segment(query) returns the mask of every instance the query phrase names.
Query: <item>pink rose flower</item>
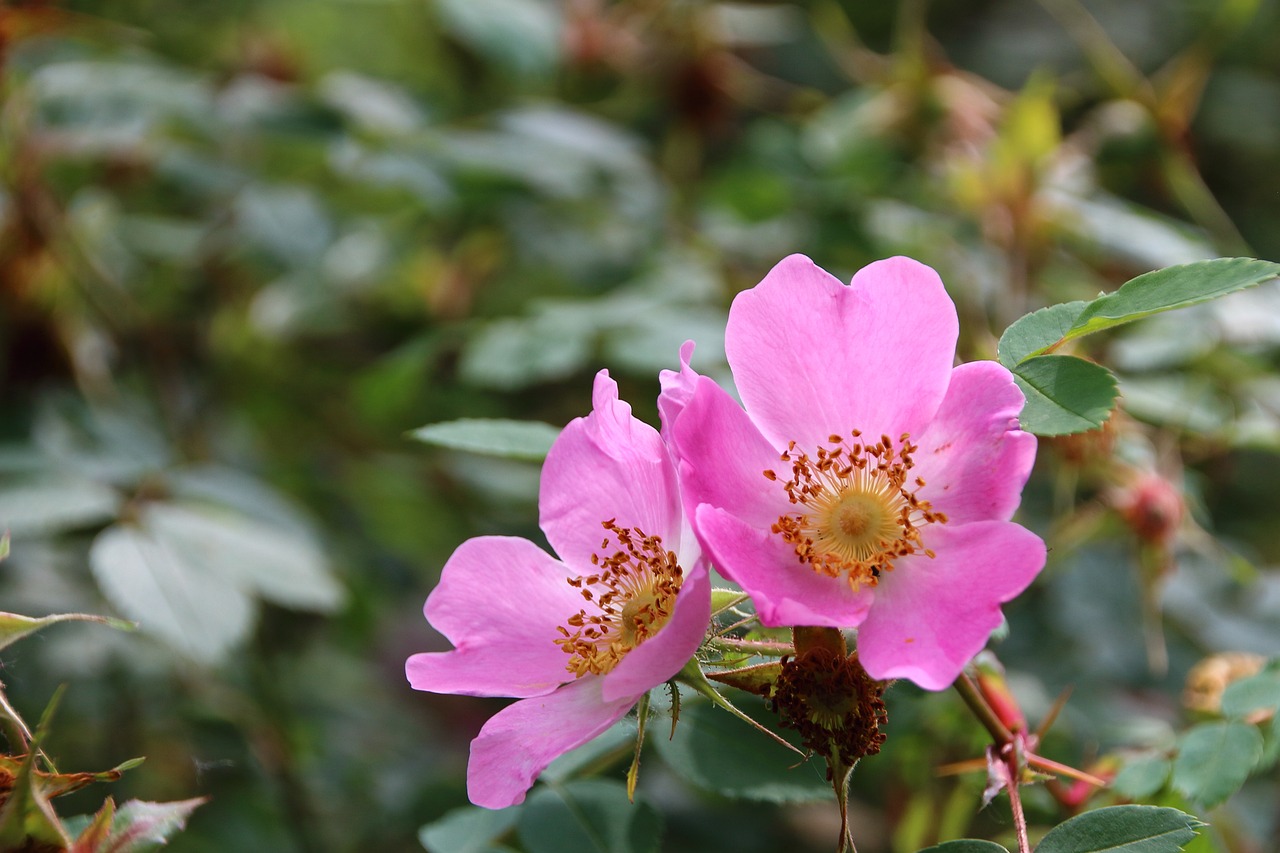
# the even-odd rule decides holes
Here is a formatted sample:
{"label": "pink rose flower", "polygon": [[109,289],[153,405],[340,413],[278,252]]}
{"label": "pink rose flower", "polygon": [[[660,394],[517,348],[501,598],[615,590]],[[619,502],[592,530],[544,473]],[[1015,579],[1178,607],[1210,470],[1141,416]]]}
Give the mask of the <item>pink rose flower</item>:
{"label": "pink rose flower", "polygon": [[934,270],[907,258],[893,258],[864,267],[847,287],[801,255],[782,260],[758,286],[735,297],[728,321],[726,352],[745,411],[722,388],[688,368],[689,350],[683,350],[681,371],[664,373],[663,422],[678,455],[687,514],[716,568],[751,594],[763,624],[858,627],[858,652],[864,668],[876,679],[905,678],[934,691],[948,686],[1001,622],[1000,605],[1018,595],[1044,566],[1045,546],[1036,535],[1010,521],[1034,460],[1036,437],[1019,430],[1018,416],[1025,399],[1006,368],[988,360],[953,367],[958,330],[956,310]]}
{"label": "pink rose flower", "polygon": [[464,542],[451,556],[425,606],[426,619],[456,647],[450,652],[414,654],[406,663],[406,676],[415,690],[520,699],[489,719],[471,745],[467,791],[473,804],[497,809],[520,803],[538,775],[554,758],[596,737],[625,715],[643,693],[675,676],[695,653],[709,623],[710,585],[695,538],[686,533],[674,465],[657,431],[632,417],[630,406],[619,400],[616,383],[602,370],[595,379],[592,413],[567,425],[552,447],[543,467],[539,501],[541,527],[560,560],[523,538],[484,535]]}

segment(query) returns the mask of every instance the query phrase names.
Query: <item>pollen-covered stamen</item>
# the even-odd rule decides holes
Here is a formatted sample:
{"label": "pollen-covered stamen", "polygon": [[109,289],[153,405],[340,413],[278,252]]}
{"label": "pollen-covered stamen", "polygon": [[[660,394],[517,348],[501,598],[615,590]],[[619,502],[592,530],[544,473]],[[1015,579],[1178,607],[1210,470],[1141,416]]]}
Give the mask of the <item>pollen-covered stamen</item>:
{"label": "pollen-covered stamen", "polygon": [[626,654],[659,631],[671,617],[683,575],[675,553],[664,549],[660,537],[647,535],[639,528],[621,528],[611,519],[601,524],[613,537],[606,536],[601,545],[602,550],[610,548],[612,542],[617,549],[609,556],[592,555],[592,564],[600,569],[597,573],[568,580],[570,585],[579,589],[589,606],[571,617],[558,630],[562,636],[554,641],[571,657],[566,669],[577,677],[589,674],[604,674],[612,670]]}
{"label": "pollen-covered stamen", "polygon": [[[832,577],[844,575],[855,592],[862,584],[875,585],[882,573],[892,570],[895,559],[919,553],[932,557],[934,553],[923,546],[920,530],[928,524],[946,522],[946,516],[916,494],[926,484],[922,478],[909,478],[914,454],[918,449],[904,432],[896,444],[886,435],[874,443],[862,441],[860,431],[853,429],[850,441],[839,435],[829,436],[830,447],[820,446],[812,458],[791,443],[780,459],[791,464],[791,478],[782,486],[797,511],[780,516],[771,530],[793,546],[799,560]],[[775,471],[767,470],[763,475],[774,482],[780,479]]]}

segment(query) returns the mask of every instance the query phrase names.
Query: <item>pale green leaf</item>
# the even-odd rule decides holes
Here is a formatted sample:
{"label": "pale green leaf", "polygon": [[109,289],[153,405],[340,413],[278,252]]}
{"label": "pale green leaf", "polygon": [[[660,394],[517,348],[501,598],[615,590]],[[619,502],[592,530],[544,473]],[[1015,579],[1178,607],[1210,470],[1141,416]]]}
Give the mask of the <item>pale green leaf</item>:
{"label": "pale green leaf", "polygon": [[434,445],[486,455],[533,461],[543,460],[561,430],[543,422],[496,419],[461,419],[422,427],[410,433],[415,439]]}
{"label": "pale green leaf", "polygon": [[1018,364],[1014,371],[1015,380],[1027,398],[1020,417],[1021,428],[1036,435],[1051,436],[1087,431],[1101,426],[1109,417],[1117,395],[1115,377],[1104,367],[1075,357],[1050,355],[1034,357]]}
{"label": "pale green leaf", "polygon": [[122,500],[116,490],[95,481],[69,475],[48,473],[43,475],[11,482],[0,488],[0,529],[8,529],[13,535],[24,536],[45,535],[101,523],[113,519]]}
{"label": "pale green leaf", "polygon": [[1229,717],[1243,717],[1257,710],[1273,710],[1280,709],[1280,672],[1272,669],[1227,685],[1222,696],[1222,713]]}
{"label": "pale green leaf", "polygon": [[1151,806],[1130,805],[1104,808],[1081,814],[1052,829],[1037,846],[1036,853],[1177,853],[1196,836],[1196,828],[1205,825],[1195,818],[1175,809]]}
{"label": "pale green leaf", "polygon": [[1138,757],[1126,763],[1112,781],[1112,788],[1130,799],[1141,800],[1151,796],[1163,788],[1171,772],[1172,764],[1168,758],[1159,754],[1151,754]]}
{"label": "pale green leaf", "polygon": [[328,569],[326,558],[318,543],[303,531],[280,526],[213,505],[176,504],[153,504],[145,514],[145,525],[152,537],[185,564],[204,576],[222,578],[229,584],[286,607],[329,613],[342,603],[345,593]]}
{"label": "pale green leaf", "polygon": [[248,632],[254,613],[253,601],[226,577],[211,572],[202,564],[192,565],[180,554],[142,528],[117,524],[100,533],[91,546],[89,557],[91,570],[104,594],[116,608],[139,623],[140,628],[171,644],[175,649],[197,660],[211,663],[217,661]]}
{"label": "pale green leaf", "polygon": [[1189,798],[1209,808],[1224,801],[1239,789],[1263,756],[1263,738],[1255,726],[1236,721],[1218,721],[1195,726],[1181,737],[1173,769],[1173,787]]}

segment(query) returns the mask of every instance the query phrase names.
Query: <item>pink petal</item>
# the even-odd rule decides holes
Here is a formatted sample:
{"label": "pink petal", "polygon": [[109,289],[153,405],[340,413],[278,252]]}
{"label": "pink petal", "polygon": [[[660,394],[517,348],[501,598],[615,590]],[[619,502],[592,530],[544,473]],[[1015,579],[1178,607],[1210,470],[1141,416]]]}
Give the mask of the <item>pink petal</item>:
{"label": "pink petal", "polygon": [[871,264],[857,273],[848,288],[802,255],[792,255],[775,266],[758,286],[735,297],[729,316],[725,349],[744,405],[761,431],[778,447],[793,439],[810,452],[832,434],[844,435],[856,428],[870,436],[889,435],[895,439],[904,431],[919,436],[943,398],[954,359],[958,328],[955,308],[934,270],[908,258],[893,258]]}
{"label": "pink petal", "polygon": [[695,342],[691,340],[685,342],[680,349],[680,367],[678,371],[663,370],[658,374],[661,390],[657,403],[662,428],[661,432],[664,439],[670,441],[675,420],[683,410],[692,396],[699,375],[689,366],[695,347]]}
{"label": "pink petal", "polygon": [[933,559],[920,555],[899,560],[894,569],[881,577],[871,609],[858,631],[859,658],[869,674],[876,679],[906,678],[931,691],[948,687],[966,664],[985,644],[990,634],[1001,622],[1000,606],[1025,589],[1045,564],[1045,546],[1039,537],[1014,522],[986,521],[963,525],[933,525],[928,528],[925,541],[938,555]]}
{"label": "pink petal", "polygon": [[694,508],[703,503],[727,509],[731,514],[758,527],[769,527],[788,507],[788,501],[780,483],[769,481],[762,472],[780,468],[779,452],[762,435],[738,404],[710,378],[698,377],[694,391],[675,427],[673,441],[681,466],[680,471],[686,512],[692,517]]}
{"label": "pink petal", "polygon": [[520,803],[539,774],[556,758],[601,734],[625,714],[636,701],[635,695],[607,703],[602,699],[600,679],[588,676],[547,695],[522,700],[502,710],[487,722],[472,743],[467,775],[468,795],[472,803],[486,808],[499,809]]}
{"label": "pink petal", "polygon": [[659,632],[629,652],[612,671],[603,676],[603,699],[610,701],[628,696],[636,697],[674,677],[694,655],[706,634],[710,617],[710,580],[705,566],[699,561],[693,568],[688,570],[669,621]]}
{"label": "pink petal", "polygon": [[697,508],[695,526],[718,571],[741,586],[752,597],[762,624],[772,626],[795,625],[842,627],[858,625],[871,607],[872,595],[867,588],[855,594],[844,580],[820,574],[798,560],[791,546],[767,529],[750,525],[719,508],[704,504]]}
{"label": "pink petal", "polygon": [[640,527],[646,534],[660,536],[668,549],[680,551],[681,515],[680,498],[673,464],[658,431],[631,416],[631,407],[618,399],[617,385],[602,369],[595,380],[593,413],[568,424],[551,448],[543,468],[539,500],[541,526],[555,552],[580,574],[589,572],[591,555],[602,552],[603,522],[612,519],[622,528]]}
{"label": "pink petal", "polygon": [[917,441],[920,449],[915,455],[916,464],[912,474],[922,477],[927,485],[918,493],[947,515],[952,524],[983,520],[1010,520],[1020,501],[1022,489],[1033,465],[1036,451],[1036,437],[1019,429],[1018,416],[1025,399],[1007,369],[993,360],[963,364],[953,370],[947,394],[932,423]]}
{"label": "pink petal", "polygon": [[556,629],[582,608],[584,601],[565,579],[573,573],[530,541],[513,537],[488,536],[470,539],[460,545],[443,568],[439,584],[427,599],[424,612],[429,622],[456,646],[453,652],[415,654],[406,661],[406,677],[415,689],[440,693],[524,697],[546,694],[573,677],[566,669],[568,656],[554,641],[561,636]]}

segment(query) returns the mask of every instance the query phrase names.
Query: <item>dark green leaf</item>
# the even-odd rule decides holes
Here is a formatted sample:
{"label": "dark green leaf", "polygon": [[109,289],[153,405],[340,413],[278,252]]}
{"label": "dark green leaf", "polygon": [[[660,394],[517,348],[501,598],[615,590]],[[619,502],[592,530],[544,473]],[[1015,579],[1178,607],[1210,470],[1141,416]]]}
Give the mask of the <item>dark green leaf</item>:
{"label": "dark green leaf", "polygon": [[1229,258],[1195,262],[1161,269],[1134,278],[1112,293],[1104,294],[1089,302],[1064,303],[1034,312],[1017,320],[1002,335],[999,346],[999,361],[1010,368],[1032,357],[1044,354],[1062,343],[1159,313],[1200,303],[1257,285],[1280,275],[1280,264],[1248,258]]}
{"label": "dark green leaf", "polygon": [[461,419],[424,426],[410,433],[416,439],[434,445],[486,455],[533,461],[542,461],[560,432],[556,427],[541,422],[497,419]]}
{"label": "dark green leaf", "polygon": [[1050,306],[1023,316],[1008,327],[1001,337],[998,346],[998,356],[1000,363],[1012,370],[1020,362],[1032,355],[1039,353],[1064,337],[1072,327],[1080,313],[1089,304],[1084,300]]}
{"label": "dark green leaf", "polygon": [[433,823],[423,826],[419,832],[419,840],[423,847],[431,853],[482,853],[515,825],[523,805],[518,805],[506,809],[492,810],[474,806],[468,806],[451,811]]}
{"label": "dark green leaf", "polygon": [[1095,299],[1082,311],[1066,338],[1075,338],[1143,318],[1160,312],[1193,305],[1257,285],[1280,275],[1280,264],[1248,258],[1223,258],[1180,265],[1150,272],[1133,279],[1114,292]]}
{"label": "dark green leaf", "polygon": [[[690,701],[683,704],[673,739],[653,738],[659,752],[670,766],[697,786],[726,795],[746,799],[779,802],[818,800],[834,797],[831,786],[825,779],[825,769],[819,759],[797,765],[798,757],[726,712],[701,701]],[[778,730],[778,719],[765,709],[763,702],[744,693],[733,700],[738,707],[765,726]],[[779,732],[791,743],[799,742],[790,731]]]}
{"label": "dark green leaf", "polygon": [[566,784],[541,787],[530,796],[519,815],[517,829],[520,840],[529,853],[562,853],[569,850],[585,853],[651,853],[658,850],[661,837],[661,818],[652,807],[642,801],[628,802],[625,786],[617,782],[600,779],[581,779]]}
{"label": "dark green leaf", "polygon": [[1007,849],[1001,845],[991,841],[972,839],[960,839],[946,842],[923,849],[918,853],[1008,853]]}
{"label": "dark green leaf", "polygon": [[1140,800],[1153,795],[1163,787],[1171,771],[1171,761],[1163,755],[1155,754],[1139,757],[1125,764],[1112,782],[1112,789],[1131,799]]}
{"label": "dark green leaf", "polygon": [[1222,713],[1229,717],[1243,717],[1257,710],[1280,709],[1280,672],[1270,670],[1239,680],[1227,686],[1222,695]]}
{"label": "dark green leaf", "polygon": [[1181,737],[1173,771],[1173,786],[1190,799],[1209,807],[1219,804],[1237,791],[1262,757],[1264,740],[1255,726],[1236,721],[1219,721],[1196,726]]}
{"label": "dark green leaf", "polygon": [[1036,853],[1177,853],[1196,836],[1196,828],[1205,825],[1195,818],[1175,809],[1150,806],[1129,805],[1098,809],[1075,817],[1056,827],[1047,834],[1036,848]]}
{"label": "dark green leaf", "polygon": [[1104,367],[1075,357],[1050,355],[1031,358],[1018,365],[1014,372],[1015,379],[1026,397],[1026,403],[1020,417],[1021,426],[1025,431],[1044,436],[1063,435],[1095,429],[1106,421],[1113,407],[1117,393],[1115,377]]}

